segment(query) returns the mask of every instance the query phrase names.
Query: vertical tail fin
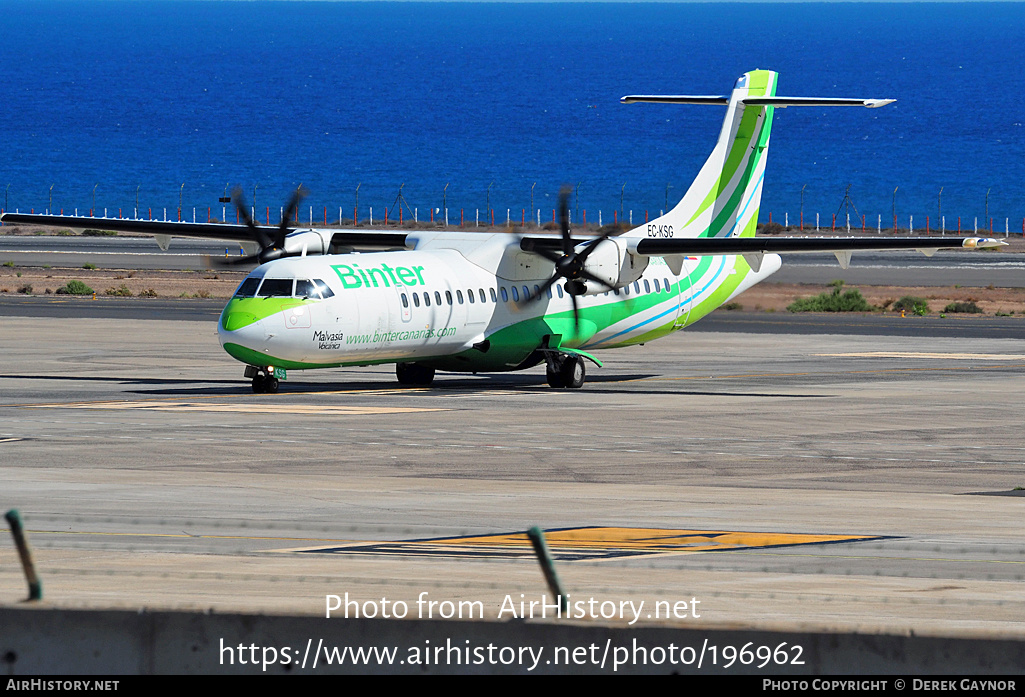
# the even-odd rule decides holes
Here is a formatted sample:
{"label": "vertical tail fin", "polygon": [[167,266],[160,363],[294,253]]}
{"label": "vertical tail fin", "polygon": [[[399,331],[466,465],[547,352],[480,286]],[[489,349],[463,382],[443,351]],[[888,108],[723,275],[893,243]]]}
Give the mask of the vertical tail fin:
{"label": "vertical tail fin", "polygon": [[624,234],[628,237],[700,237],[753,236],[756,228],[774,107],[770,104],[748,104],[743,100],[775,97],[778,73],[766,70],[756,70],[744,74],[736,83],[730,97],[623,97],[624,102],[648,101],[701,104],[727,104],[727,113],[715,147],[684,196],[674,208],[655,220]]}

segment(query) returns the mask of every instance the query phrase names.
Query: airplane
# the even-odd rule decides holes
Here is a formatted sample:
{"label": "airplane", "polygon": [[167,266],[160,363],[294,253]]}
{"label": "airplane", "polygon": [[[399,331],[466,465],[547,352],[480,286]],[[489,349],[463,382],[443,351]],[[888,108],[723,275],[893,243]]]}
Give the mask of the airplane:
{"label": "airplane", "polygon": [[585,381],[585,360],[601,367],[596,351],[646,343],[684,329],[781,268],[781,253],[833,252],[844,269],[855,251],[915,249],[930,255],[940,248],[976,249],[1003,245],[992,238],[870,237],[768,237],[755,235],[774,110],[794,106],[886,106],[892,99],[776,97],[777,72],[756,69],[741,76],[728,96],[625,96],[620,101],[726,106],[726,115],[716,145],[678,205],[656,219],[619,234],[587,235],[571,233],[565,189],[560,197],[561,235],[410,230],[406,231],[291,227],[291,220],[303,192],[295,192],[278,226],[259,226],[251,219],[238,191],[233,199],[244,224],[191,223],[45,215],[4,214],[5,222],[154,234],[165,251],[172,235],[257,243],[260,251],[235,263],[259,263],[240,285],[221,313],[217,332],[224,351],[242,363],[255,393],[275,393],[288,371],[394,363],[399,384],[429,386],[438,370],[467,373],[514,371],[545,364],[547,383],[553,388],[581,388]]}

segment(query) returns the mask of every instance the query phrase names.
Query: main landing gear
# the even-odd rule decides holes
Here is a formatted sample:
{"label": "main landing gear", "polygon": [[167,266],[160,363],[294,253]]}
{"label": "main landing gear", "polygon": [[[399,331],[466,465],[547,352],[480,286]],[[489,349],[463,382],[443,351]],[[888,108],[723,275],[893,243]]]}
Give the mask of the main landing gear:
{"label": "main landing gear", "polygon": [[568,354],[546,353],[546,375],[549,386],[557,389],[562,388],[577,389],[581,388],[585,380],[585,372],[584,359],[579,356]]}
{"label": "main landing gear", "polygon": [[260,368],[253,366],[247,366],[244,376],[252,378],[252,386],[253,392],[257,394],[268,393],[272,394],[278,392],[279,386],[279,380],[268,373],[266,369]]}
{"label": "main landing gear", "polygon": [[404,385],[427,386],[431,384],[435,376],[435,369],[414,363],[396,363],[396,374],[399,383]]}

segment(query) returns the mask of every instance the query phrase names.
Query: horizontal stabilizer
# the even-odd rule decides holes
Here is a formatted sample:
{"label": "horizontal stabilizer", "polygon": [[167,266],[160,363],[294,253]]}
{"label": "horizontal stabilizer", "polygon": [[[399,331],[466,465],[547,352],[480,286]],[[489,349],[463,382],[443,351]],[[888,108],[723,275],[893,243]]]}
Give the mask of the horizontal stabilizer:
{"label": "horizontal stabilizer", "polygon": [[[783,108],[791,106],[859,106],[869,108],[877,108],[892,103],[897,100],[891,99],[820,98],[816,97],[792,97],[760,96],[758,97],[747,97],[739,100],[743,105],[760,106],[773,106]],[[621,98],[621,103],[655,103],[678,104],[711,105],[725,105],[729,104],[729,98],[725,96],[652,95],[629,95]]]}
{"label": "horizontal stabilizer", "polygon": [[675,95],[629,95],[621,98],[621,103],[658,103],[681,104],[714,105],[726,105],[730,102],[728,96],[697,96]]}

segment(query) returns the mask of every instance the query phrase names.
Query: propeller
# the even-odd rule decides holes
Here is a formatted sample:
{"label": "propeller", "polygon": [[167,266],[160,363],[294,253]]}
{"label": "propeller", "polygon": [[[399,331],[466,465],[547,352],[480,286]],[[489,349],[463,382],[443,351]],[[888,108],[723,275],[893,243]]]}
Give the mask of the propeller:
{"label": "propeller", "polygon": [[588,256],[603,242],[611,236],[611,231],[603,235],[581,250],[577,251],[569,231],[568,200],[572,190],[570,187],[563,187],[560,192],[560,220],[562,240],[562,254],[538,245],[531,244],[528,237],[523,250],[538,254],[555,264],[555,274],[536,291],[521,301],[521,306],[535,302],[561,279],[566,279],[565,288],[572,301],[575,327],[579,329],[579,314],[577,296],[585,294],[586,288],[585,280],[595,282],[613,291],[617,289],[606,281],[590,273],[585,267]]}
{"label": "propeller", "polygon": [[262,228],[255,223],[251,216],[241,188],[237,186],[232,193],[232,199],[240,218],[248,228],[253,239],[260,246],[260,251],[253,255],[228,260],[215,258],[218,264],[224,266],[231,266],[255,263],[260,264],[290,255],[284,249],[286,235],[290,229],[289,224],[306,192],[300,185],[293,193],[279,223],[272,236],[266,228]]}

